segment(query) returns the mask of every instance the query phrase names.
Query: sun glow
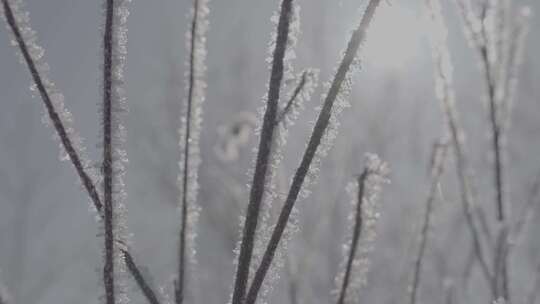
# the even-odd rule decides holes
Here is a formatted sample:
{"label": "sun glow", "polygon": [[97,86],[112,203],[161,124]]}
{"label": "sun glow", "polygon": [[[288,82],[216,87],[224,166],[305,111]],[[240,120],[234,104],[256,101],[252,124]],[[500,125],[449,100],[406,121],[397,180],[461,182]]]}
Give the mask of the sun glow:
{"label": "sun glow", "polygon": [[389,5],[384,3],[375,17],[367,38],[364,53],[365,63],[379,68],[390,69],[396,69],[405,68],[420,51],[421,40],[423,29],[421,19],[412,9],[401,4],[395,3]]}

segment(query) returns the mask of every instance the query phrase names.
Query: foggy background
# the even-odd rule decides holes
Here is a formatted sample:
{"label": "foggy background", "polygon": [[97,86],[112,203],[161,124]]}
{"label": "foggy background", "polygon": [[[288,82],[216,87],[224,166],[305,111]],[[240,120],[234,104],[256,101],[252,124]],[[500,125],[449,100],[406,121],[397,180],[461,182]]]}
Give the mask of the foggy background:
{"label": "foggy background", "polygon": [[[433,143],[444,133],[443,117],[434,90],[432,58],[427,38],[420,28],[402,38],[390,29],[388,37],[375,37],[388,44],[384,51],[372,51],[364,57],[362,69],[357,73],[350,100],[352,107],[343,113],[339,135],[331,152],[323,161],[320,177],[309,199],[299,201],[300,231],[291,242],[290,254],[299,271],[301,303],[330,303],[346,234],[346,208],[349,199],[344,187],[362,170],[365,152],[374,152],[391,165],[390,184],[383,187],[376,241],[367,282],[361,294],[364,303],[398,303],[406,296],[420,222],[429,185],[428,166]],[[100,283],[102,240],[99,228],[89,210],[89,201],[70,162],[59,162],[57,141],[52,140],[53,130],[41,123],[43,112],[41,99],[32,97],[28,69],[19,63],[5,25],[0,28],[0,245],[0,278],[17,303],[98,303],[103,291]],[[179,217],[177,212],[178,136],[179,118],[184,91],[185,36],[191,0],[133,1],[130,6],[126,84],[129,113],[126,118],[128,163],[126,174],[128,222],[133,241],[132,252],[156,287],[164,287],[170,295],[176,264]],[[227,141],[227,126],[258,111],[268,80],[267,47],[273,27],[270,20],[280,1],[213,0],[210,4],[210,27],[207,38],[207,98],[204,104],[199,202],[202,210],[197,239],[200,283],[198,303],[226,303],[234,280],[233,250],[240,234],[239,217],[247,202],[249,170],[256,141],[252,134],[235,159],[223,160],[218,151]],[[99,160],[99,122],[102,1],[50,0],[26,0],[32,23],[51,69],[51,78],[62,92],[92,159]],[[455,165],[451,156],[442,182],[443,198],[438,197],[423,273],[420,299],[425,303],[442,303],[447,285],[453,282],[463,303],[479,303],[486,298],[487,291],[477,265],[473,267],[470,285],[462,282],[471,243],[463,215],[456,185]],[[468,47],[454,1],[443,1],[454,71],[458,108],[467,136],[467,149],[473,165],[478,198],[488,217],[494,218],[491,160],[484,82],[476,51]],[[540,18],[532,17],[508,140],[507,178],[512,216],[516,216],[530,194],[532,185],[540,172],[540,56]],[[320,82],[329,81],[365,1],[301,0],[301,30],[294,63],[296,73],[310,67],[320,69]],[[511,283],[514,302],[520,304],[530,291],[540,263],[539,216],[537,207],[532,222],[511,258]],[[299,162],[322,94],[320,85],[291,131],[283,165],[288,180]],[[395,0],[393,8],[406,12],[413,21],[424,16],[423,1]],[[270,299],[274,303],[288,303],[288,275],[284,272]],[[514,1],[529,6],[540,15],[540,2],[533,0]],[[133,285],[130,293],[133,303],[146,303]],[[403,27],[397,21],[385,27]]]}

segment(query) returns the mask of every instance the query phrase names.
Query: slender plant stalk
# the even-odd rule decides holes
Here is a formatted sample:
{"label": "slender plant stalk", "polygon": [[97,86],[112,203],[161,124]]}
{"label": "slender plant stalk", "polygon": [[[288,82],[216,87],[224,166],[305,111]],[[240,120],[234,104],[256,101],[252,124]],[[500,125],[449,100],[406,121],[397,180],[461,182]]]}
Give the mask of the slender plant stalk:
{"label": "slender plant stalk", "polygon": [[447,149],[447,145],[439,143],[435,146],[433,160],[431,171],[431,184],[428,196],[426,201],[426,205],[420,235],[420,242],[418,254],[415,261],[410,292],[409,304],[417,304],[417,296],[421,278],[421,273],[425,251],[428,239],[428,234],[431,223],[431,219],[433,211],[433,205],[435,201],[437,193],[440,183],[440,179],[443,173],[445,166],[445,161]]}
{"label": "slender plant stalk", "polygon": [[160,304],[155,294],[152,290],[150,286],[146,281],[139,270],[132,256],[126,250],[122,250],[125,262],[128,269],[145,297],[150,304]]}
{"label": "slender plant stalk", "polygon": [[191,36],[190,45],[188,87],[188,95],[186,108],[185,130],[183,158],[183,167],[181,207],[181,219],[180,238],[178,252],[178,269],[177,280],[175,286],[175,298],[176,304],[182,304],[184,299],[184,295],[186,264],[186,240],[188,212],[188,193],[190,150],[192,115],[192,110],[194,94],[195,72],[195,52],[196,46],[199,4],[199,0],[193,0],[193,16],[191,24]]}
{"label": "slender plant stalk", "polygon": [[351,38],[348,44],[347,49],[326,97],[322,108],[315,125],[307,147],[302,158],[300,165],[295,174],[285,202],[280,212],[278,220],[264,253],[261,263],[257,269],[252,283],[249,289],[245,304],[252,304],[256,301],[260,288],[269,269],[293,208],[298,196],[313,159],[329,124],[332,112],[332,108],[344,82],[351,66],[361,45],[365,38],[367,31],[380,0],[370,0],[363,17],[358,27],[353,33]]}
{"label": "slender plant stalk", "polygon": [[74,146],[58,113],[55,108],[47,91],[41,76],[29,52],[28,48],[19,28],[8,0],[2,0],[3,10],[7,22],[14,36],[26,64],[28,68],[42,100],[46,108],[49,117],[52,122],[55,129],[58,134],[62,144],[70,159],[85,188],[99,213],[102,211],[102,204],[97,190],[92,180],[86,171],[79,156],[76,151]]}
{"label": "slender plant stalk", "polygon": [[272,147],[276,119],[277,115],[281,84],[284,72],[284,58],[286,50],[293,7],[293,0],[283,0],[281,3],[280,14],[277,31],[277,37],[273,56],[269,88],[268,92],[266,109],[264,115],[255,169],[251,186],[250,196],[246,214],[236,273],[233,295],[232,304],[242,304],[245,295],[249,274],[255,236],[267,175]]}
{"label": "slender plant stalk", "polygon": [[307,75],[308,71],[304,71],[302,74],[300,81],[294,91],[283,110],[279,114],[277,120],[276,118],[276,123],[279,123],[283,121],[283,120],[291,110],[294,104],[296,99],[305,86],[307,79]]}
{"label": "slender plant stalk", "polygon": [[[489,121],[492,135],[491,144],[494,155],[493,169],[494,173],[494,186],[496,194],[495,200],[497,212],[497,220],[504,223],[499,232],[498,243],[495,247],[494,262],[495,267],[493,280],[495,285],[495,299],[502,298],[509,302],[509,281],[507,264],[508,244],[509,240],[501,238],[508,238],[507,223],[505,223],[505,183],[503,137],[505,136],[509,121],[514,88],[517,79],[516,72],[519,66],[523,38],[526,33],[525,19],[529,14],[525,12],[518,21],[517,25],[510,24],[505,10],[510,8],[508,1],[498,1],[494,3],[483,1],[480,16],[475,16],[469,0],[459,0],[458,4],[465,23],[465,29],[472,38],[472,47],[478,51],[484,74],[488,100]],[[489,18],[495,18],[496,28],[487,30],[487,23]],[[480,27],[475,27],[476,23]]]}
{"label": "slender plant stalk", "polygon": [[[489,3],[485,2],[483,6],[480,20],[481,28],[479,35],[480,39],[473,40],[480,54],[481,62],[483,66],[485,80],[487,91],[489,114],[489,119],[492,135],[492,149],[494,153],[494,186],[496,193],[496,199],[497,221],[504,221],[503,183],[503,177],[501,140],[502,130],[499,123],[499,105],[496,94],[498,85],[494,75],[495,69],[490,58],[491,49],[490,51],[489,36],[486,27],[486,21]],[[469,29],[469,31],[474,31],[474,29]]]}
{"label": "slender plant stalk", "polygon": [[[47,111],[47,113],[59,137],[63,147],[67,153],[86,191],[93,203],[99,215],[103,220],[103,205],[99,194],[93,181],[83,165],[79,155],[75,149],[74,145],[68,135],[66,128],[53,104],[44,84],[43,80],[36,66],[36,64],[30,55],[27,45],[21,34],[20,29],[15,19],[10,5],[8,0],[1,0],[5,17],[8,25],[12,32],[33,80]],[[139,268],[134,262],[129,269],[132,276],[136,279],[140,273]],[[127,250],[123,250],[124,259],[134,261],[132,256]],[[155,299],[155,293],[149,288],[147,292],[152,294]],[[139,275],[139,279],[144,281],[143,277]]]}
{"label": "slender plant stalk", "polygon": [[492,66],[488,56],[487,46],[483,46],[481,49],[481,56],[484,67],[486,82],[488,92],[489,114],[489,120],[491,125],[492,139],[492,149],[494,153],[494,186],[496,190],[496,196],[497,218],[500,221],[504,221],[505,217],[504,208],[503,177],[502,148],[501,143],[502,131],[498,117],[499,107],[496,98],[496,85],[493,76]]}
{"label": "slender plant stalk", "polygon": [[355,258],[359,240],[362,232],[363,224],[362,225],[363,220],[362,216],[363,210],[364,192],[366,179],[370,173],[366,167],[363,172],[358,178],[358,191],[356,208],[354,228],[350,246],[350,250],[346,265],[345,272],[341,288],[339,293],[339,297],[336,304],[343,304],[347,293],[347,287],[348,289],[354,258]]}
{"label": "slender plant stalk", "polygon": [[[430,18],[436,31],[437,37],[432,37],[432,44],[435,68],[435,75],[440,87],[439,98],[448,125],[448,129],[451,136],[453,147],[460,192],[464,215],[471,234],[475,256],[478,260],[480,264],[482,273],[489,286],[491,293],[495,294],[492,277],[490,270],[483,252],[480,236],[480,232],[475,223],[474,212],[474,202],[470,181],[469,167],[465,151],[464,133],[460,123],[458,113],[455,104],[455,96],[453,90],[453,85],[451,71],[447,68],[452,66],[446,43],[446,26],[442,15],[440,11],[440,2],[437,0],[426,0],[426,4]],[[468,15],[465,20],[469,20]]]}
{"label": "slender plant stalk", "polygon": [[113,188],[113,170],[112,166],[113,160],[112,127],[112,112],[113,102],[112,91],[113,45],[114,15],[115,5],[114,0],[106,0],[104,33],[103,42],[104,54],[103,61],[103,161],[103,166],[104,182],[103,186],[104,196],[104,216],[105,238],[105,261],[103,273],[103,277],[105,290],[105,298],[106,304],[116,304],[115,296],[114,259],[114,226],[113,219],[114,215]]}

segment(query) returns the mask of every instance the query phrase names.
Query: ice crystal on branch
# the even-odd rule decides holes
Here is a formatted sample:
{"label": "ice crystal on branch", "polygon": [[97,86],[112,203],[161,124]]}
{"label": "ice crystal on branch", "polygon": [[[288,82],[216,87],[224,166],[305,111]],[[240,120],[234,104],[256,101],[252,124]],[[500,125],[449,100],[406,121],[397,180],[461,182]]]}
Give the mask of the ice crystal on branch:
{"label": "ice crystal on branch", "polygon": [[369,268],[369,254],[372,250],[374,242],[376,238],[376,224],[379,217],[379,213],[378,200],[384,184],[389,182],[387,178],[389,172],[388,165],[373,154],[367,154],[364,172],[359,176],[357,181],[349,183],[347,187],[347,191],[351,197],[350,202],[350,208],[347,212],[349,215],[347,220],[349,232],[347,233],[348,237],[343,246],[343,258],[340,266],[340,270],[335,279],[337,300],[339,304],[346,303],[355,303],[359,301],[359,293],[363,285],[365,285]]}
{"label": "ice crystal on branch", "polygon": [[[206,34],[208,27],[208,0],[194,0],[190,18],[191,26],[186,35],[186,48],[189,55],[186,64],[186,94],[179,132],[179,143],[180,155],[178,185],[180,191],[179,208],[181,217],[178,252],[178,271],[175,286],[175,299],[177,304],[183,303],[185,296],[186,275],[188,268],[191,281],[196,273],[193,269],[196,263],[195,252],[196,226],[201,208],[197,205],[198,179],[198,171],[201,160],[199,144],[202,120],[202,108],[205,97],[206,84],[205,79],[206,67],[205,63],[206,57]],[[193,285],[190,290],[194,289]]]}
{"label": "ice crystal on branch", "polygon": [[52,126],[56,131],[53,136],[59,143],[59,160],[71,160],[80,178],[83,187],[88,191],[92,201],[91,208],[97,213],[101,207],[99,195],[95,185],[101,178],[97,165],[91,162],[86,153],[82,138],[74,127],[72,114],[65,106],[63,94],[57,89],[55,84],[50,79],[50,69],[44,58],[45,53],[43,48],[37,43],[37,33],[31,28],[29,13],[24,10],[24,2],[20,0],[2,0],[0,12],[8,30],[11,34],[11,44],[16,48],[21,62],[29,68],[33,83],[30,87],[33,96],[42,98],[45,112],[41,121],[47,126]]}

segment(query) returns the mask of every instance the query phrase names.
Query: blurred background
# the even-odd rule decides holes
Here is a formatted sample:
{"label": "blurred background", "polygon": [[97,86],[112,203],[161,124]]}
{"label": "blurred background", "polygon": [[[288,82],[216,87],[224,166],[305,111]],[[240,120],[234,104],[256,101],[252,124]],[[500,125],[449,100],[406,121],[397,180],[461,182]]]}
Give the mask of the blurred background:
{"label": "blurred background", "polygon": [[[417,247],[417,239],[430,180],[429,167],[433,144],[445,133],[444,118],[435,95],[432,58],[426,31],[424,1],[396,0],[382,6],[363,55],[362,68],[355,76],[349,107],[342,116],[339,135],[329,155],[322,162],[320,177],[309,198],[298,202],[300,230],[290,242],[288,265],[269,298],[270,303],[289,303],[291,281],[297,282],[299,303],[331,303],[343,244],[348,239],[346,223],[349,200],[345,188],[363,168],[365,152],[375,153],[390,164],[390,183],[383,188],[368,281],[361,293],[361,303],[396,303],[405,300]],[[0,29],[0,252],[0,279],[17,303],[98,303],[103,292],[100,283],[102,240],[98,235],[100,230],[89,210],[88,200],[70,163],[58,161],[59,150],[52,129],[41,123],[43,112],[41,100],[31,96],[28,69],[19,63],[6,26]],[[197,303],[224,303],[229,300],[234,273],[234,248],[239,237],[239,218],[247,203],[249,175],[256,139],[250,131],[268,82],[267,47],[273,27],[270,21],[280,1],[213,0],[210,4],[210,27],[207,38],[207,89],[202,136],[199,203],[202,208],[197,239],[200,283]],[[179,117],[184,96],[185,46],[191,0],[162,0],[158,1],[133,1],[130,7],[128,52],[126,78],[129,112],[126,118],[128,162],[126,179],[129,232],[133,233],[133,253],[154,285],[170,294],[176,261],[179,218],[177,211],[178,137]],[[102,1],[47,0],[26,0],[32,23],[51,69],[51,78],[66,97],[66,105],[74,115],[75,125],[85,140],[91,159],[98,160],[100,82]],[[442,179],[424,264],[420,298],[423,303],[443,303],[452,289],[457,303],[486,303],[490,296],[477,264],[470,265],[471,241],[464,219],[456,181],[455,164],[451,156]],[[492,161],[484,82],[477,52],[467,45],[455,1],[442,1],[448,29],[458,108],[466,134],[467,150],[474,173],[477,198],[490,222],[495,219]],[[527,39],[507,144],[507,187],[512,219],[516,219],[526,202],[533,198],[532,189],[540,174],[540,56],[540,19],[533,15]],[[301,29],[294,64],[296,73],[306,68],[319,68],[321,82],[329,81],[353,28],[357,25],[366,1],[300,1]],[[510,257],[510,282],[514,303],[523,303],[533,288],[540,267],[539,208],[533,208],[531,221]],[[292,130],[284,155],[283,174],[287,181],[298,165],[323,93],[320,85]],[[244,128],[246,139],[231,147],[230,138],[238,126]],[[516,0],[512,4],[527,6],[540,15],[540,1]],[[136,287],[129,286],[133,303],[145,303]]]}

